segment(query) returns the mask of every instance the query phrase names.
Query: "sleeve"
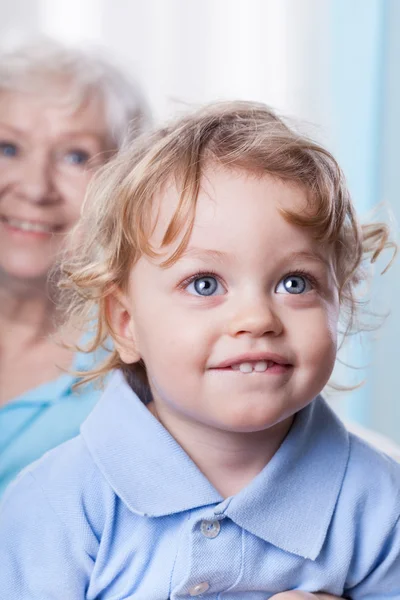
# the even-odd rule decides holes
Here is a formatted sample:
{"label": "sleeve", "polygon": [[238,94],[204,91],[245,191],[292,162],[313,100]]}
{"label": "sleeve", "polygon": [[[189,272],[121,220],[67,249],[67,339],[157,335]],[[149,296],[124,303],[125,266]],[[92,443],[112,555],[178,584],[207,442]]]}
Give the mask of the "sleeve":
{"label": "sleeve", "polygon": [[24,472],[10,487],[6,493],[0,509],[0,563],[1,567],[0,588],[0,598],[12,600],[53,600],[57,598],[68,598],[68,600],[85,600],[93,564],[93,560],[83,548],[79,533],[67,528],[52,508],[42,490],[30,472]]}
{"label": "sleeve", "polygon": [[365,600],[400,599],[400,516],[390,534],[378,554],[378,558],[373,567],[364,579],[353,587],[345,590],[344,596],[352,600]]}

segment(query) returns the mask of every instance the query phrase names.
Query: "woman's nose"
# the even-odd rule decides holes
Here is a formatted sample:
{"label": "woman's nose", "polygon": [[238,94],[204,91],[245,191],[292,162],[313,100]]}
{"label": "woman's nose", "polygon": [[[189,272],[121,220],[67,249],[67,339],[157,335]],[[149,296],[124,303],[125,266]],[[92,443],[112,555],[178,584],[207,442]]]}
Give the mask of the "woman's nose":
{"label": "woman's nose", "polygon": [[57,201],[58,197],[54,188],[52,178],[52,168],[51,161],[45,157],[37,158],[32,157],[25,161],[21,166],[16,183],[16,190],[20,197],[31,203],[38,204],[52,204]]}
{"label": "woman's nose", "polygon": [[229,333],[233,336],[248,335],[254,337],[261,337],[265,335],[277,336],[281,334],[283,330],[283,324],[277,312],[272,306],[271,300],[264,295],[259,297],[241,301],[232,316],[229,326]]}

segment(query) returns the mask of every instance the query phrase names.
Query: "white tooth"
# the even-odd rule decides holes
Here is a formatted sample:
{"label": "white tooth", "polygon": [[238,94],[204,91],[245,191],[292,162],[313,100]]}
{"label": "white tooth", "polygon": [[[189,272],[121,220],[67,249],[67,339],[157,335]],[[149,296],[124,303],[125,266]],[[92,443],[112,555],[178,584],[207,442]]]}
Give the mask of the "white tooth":
{"label": "white tooth", "polygon": [[239,370],[239,364],[235,364],[231,366],[232,370],[236,370],[235,371]]}
{"label": "white tooth", "polygon": [[254,366],[254,370],[257,372],[264,372],[266,371],[268,367],[268,363],[266,361],[262,360],[261,361],[257,361]]}
{"label": "white tooth", "polygon": [[251,363],[249,362],[244,362],[239,365],[239,370],[243,373],[250,373],[253,371],[253,367]]}
{"label": "white tooth", "polygon": [[21,225],[21,221],[15,220],[17,219],[8,219],[9,224],[15,227],[20,227]]}
{"label": "white tooth", "polygon": [[27,221],[23,221],[16,219],[8,219],[9,224],[14,227],[26,231],[44,232],[47,233],[51,232],[51,227],[45,224],[35,223]]}
{"label": "white tooth", "polygon": [[51,232],[51,227],[41,224],[34,224],[33,226],[34,230],[47,233]]}

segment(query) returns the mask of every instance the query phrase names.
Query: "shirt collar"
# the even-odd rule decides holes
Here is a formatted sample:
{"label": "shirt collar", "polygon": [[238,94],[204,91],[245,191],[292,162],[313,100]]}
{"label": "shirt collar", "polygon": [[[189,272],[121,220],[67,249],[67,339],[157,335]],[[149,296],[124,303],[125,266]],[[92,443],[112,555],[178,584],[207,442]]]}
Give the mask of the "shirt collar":
{"label": "shirt collar", "polygon": [[96,464],[114,491],[132,511],[142,515],[159,517],[219,502],[223,499],[175,440],[142,403],[126,382],[121,372],[116,372],[112,377],[103,395],[81,427],[81,433]]}
{"label": "shirt collar", "polygon": [[169,433],[153,416],[129,387],[121,373],[117,372],[113,376],[102,397],[81,428],[82,435],[96,464],[114,491],[133,512],[143,515],[158,517],[219,503],[221,511],[239,526],[281,549],[313,560],[318,556],[325,539],[341,487],[348,459],[349,441],[346,430],[322,398],[318,398],[297,414],[291,429],[278,451],[265,468],[248,486],[235,496],[225,501]]}
{"label": "shirt collar", "polygon": [[313,560],[317,558],[325,540],[342,485],[348,461],[350,445],[348,434],[344,426],[329,407],[323,398],[319,396],[309,405],[298,413],[291,429],[281,446],[263,471],[243,490],[232,499],[224,512],[228,517],[248,531],[284,550]]}

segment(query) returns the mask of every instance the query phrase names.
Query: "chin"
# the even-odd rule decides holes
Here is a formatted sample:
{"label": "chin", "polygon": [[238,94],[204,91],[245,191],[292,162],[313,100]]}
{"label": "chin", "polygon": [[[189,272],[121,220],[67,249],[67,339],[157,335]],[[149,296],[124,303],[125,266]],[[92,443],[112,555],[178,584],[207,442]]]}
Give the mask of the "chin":
{"label": "chin", "polygon": [[18,282],[28,284],[39,284],[43,285],[47,284],[48,279],[51,267],[47,266],[44,268],[41,266],[25,264],[26,265],[20,264],[5,268],[0,267],[4,279],[15,282]]}
{"label": "chin", "polygon": [[261,415],[259,411],[252,412],[250,407],[244,414],[231,415],[229,420],[221,418],[219,421],[220,425],[219,427],[227,431],[238,433],[255,433],[267,430],[284,421],[293,415],[290,413],[282,415],[275,412],[263,412]]}

